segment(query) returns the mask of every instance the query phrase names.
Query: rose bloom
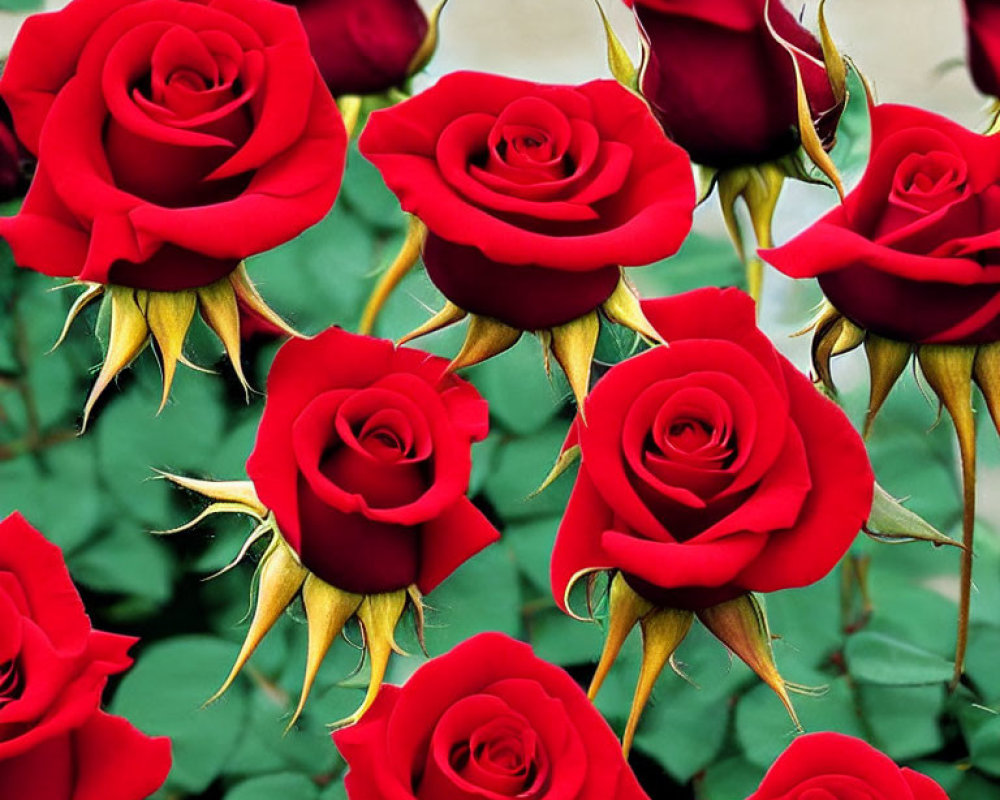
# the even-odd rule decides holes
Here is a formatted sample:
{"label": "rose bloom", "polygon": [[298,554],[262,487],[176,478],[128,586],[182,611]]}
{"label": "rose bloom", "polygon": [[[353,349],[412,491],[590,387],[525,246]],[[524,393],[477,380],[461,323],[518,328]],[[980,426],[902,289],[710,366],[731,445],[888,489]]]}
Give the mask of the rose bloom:
{"label": "rose bloom", "polygon": [[33,170],[32,160],[14,134],[9,108],[0,100],[0,203],[23,196],[30,182],[30,175]]}
{"label": "rose bloom", "polygon": [[471,467],[470,445],[485,438],[488,430],[488,406],[472,385],[446,371],[448,362],[418,350],[394,347],[390,341],[358,336],[333,328],[310,340],[291,340],[279,350],[268,377],[266,404],[247,470],[262,504],[274,512],[282,537],[299,556],[304,567],[323,581],[342,590],[362,594],[396,591],[414,584],[427,593],[463,562],[500,536],[466,496]]}
{"label": "rose bloom", "polygon": [[891,759],[862,740],[838,733],[822,732],[801,736],[795,739],[770,768],[757,791],[747,800],[860,800],[948,800],[946,793],[933,779],[907,768],[899,768]]}
{"label": "rose bloom", "polygon": [[417,0],[298,0],[295,4],[308,35],[313,55],[321,74],[334,95],[363,95],[383,92],[403,84],[409,76],[409,67],[428,31],[428,21]]}
{"label": "rose bloom", "polygon": [[972,132],[937,114],[906,106],[884,105],[873,108],[871,157],[861,183],[835,209],[784,246],[761,253],[767,261],[792,278],[817,277],[826,296],[839,311],[862,328],[885,337],[913,343],[976,344],[1000,340],[1000,234],[1000,139]]}
{"label": "rose bloom", "polygon": [[770,1],[770,27],[765,14],[765,0],[624,0],[634,10],[644,42],[645,55],[640,88],[667,133],[698,163],[719,168],[762,163],[784,156],[799,147],[796,82],[792,56],[775,34],[797,50],[796,56],[813,119],[822,141],[831,144],[843,106],[834,95],[824,64],[821,45],[778,0]]}
{"label": "rose bloom", "polygon": [[471,798],[518,798],[522,800],[648,800],[626,763],[613,732],[571,677],[565,671],[534,656],[529,646],[497,633],[482,633],[423,665],[402,687],[383,686],[374,705],[358,724],[333,733],[334,741],[350,767],[344,783],[351,800],[467,800]]}
{"label": "rose bloom", "polygon": [[967,29],[969,66],[976,86],[984,93],[995,97],[1000,96],[1000,6],[993,0],[964,0],[966,25]]}
{"label": "rose bloom", "polygon": [[294,9],[266,0],[140,0],[74,0],[61,11],[31,16],[21,29],[0,82],[0,93],[10,106],[19,138],[39,159],[38,171],[19,216],[0,221],[0,234],[11,244],[17,263],[50,275],[156,290],[176,290],[206,286],[232,273],[241,259],[284,243],[321,218],[330,208],[338,191],[346,147],[346,132],[335,105],[312,60],[306,36]]}
{"label": "rose bloom", "polygon": [[170,747],[167,739],[152,739],[141,734],[125,720],[102,713],[98,706],[109,675],[125,670],[132,662],[126,652],[135,639],[93,630],[59,551],[17,513],[0,522],[0,798],[32,800],[143,800],[163,783],[170,768]]}
{"label": "rose bloom", "polygon": [[458,307],[528,331],[564,324],[593,310],[611,295],[620,278],[620,266],[646,265],[674,253],[690,229],[695,197],[691,167],[685,153],[666,139],[641,100],[612,80],[599,80],[579,86],[547,86],[494,75],[465,72],[447,75],[426,91],[399,105],[373,113],[359,141],[360,151],[379,168],[388,187],[398,196],[403,209],[419,217],[430,231],[422,253],[428,275],[441,292]]}
{"label": "rose bloom", "polygon": [[585,407],[586,423],[575,421],[567,445],[580,444],[580,470],[558,533],[552,561],[552,588],[562,608],[571,582],[583,571],[619,569],[634,590],[659,606],[700,610],[751,591],[770,591],[807,585],[825,576],[847,550],[871,510],[874,480],[862,440],[843,413],[786,360],[756,326],[753,301],[737,289],[704,289],[642,304],[647,319],[670,345],[654,347],[611,368],[590,392]]}

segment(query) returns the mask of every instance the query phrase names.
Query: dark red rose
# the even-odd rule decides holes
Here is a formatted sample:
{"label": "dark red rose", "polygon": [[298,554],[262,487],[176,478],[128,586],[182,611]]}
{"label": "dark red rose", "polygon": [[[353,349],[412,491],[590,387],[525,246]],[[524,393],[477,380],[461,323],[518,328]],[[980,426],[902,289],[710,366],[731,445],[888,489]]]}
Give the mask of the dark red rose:
{"label": "dark red rose", "polygon": [[378,167],[390,189],[399,197],[403,209],[419,217],[430,231],[422,254],[429,277],[447,298],[470,313],[488,316],[520,329],[541,329],[563,324],[593,310],[609,297],[619,281],[619,267],[645,265],[674,253],[689,230],[695,199],[691,167],[683,151],[667,141],[642,102],[614,81],[595,81],[578,87],[541,85],[488,74],[453,73],[407,102],[373,113],[358,143],[363,154]]}
{"label": "dark red rose", "polygon": [[132,663],[127,651],[135,639],[93,630],[59,551],[17,513],[0,522],[0,797],[39,800],[143,800],[163,783],[170,768],[169,741],[144,737],[125,720],[105,715],[97,709],[108,677],[127,668]]}
{"label": "dark red rose", "polygon": [[285,541],[298,554],[304,567],[322,580],[342,590],[362,594],[396,591],[414,584],[426,594],[468,558],[500,537],[497,531],[466,497],[471,466],[470,444],[485,438],[488,428],[488,406],[472,385],[446,371],[447,361],[414,349],[395,348],[391,342],[330,329],[312,340],[291,340],[278,351],[268,378],[266,404],[247,470],[262,503],[273,512]]}
{"label": "dark red rose", "polygon": [[973,79],[977,87],[984,93],[995,97],[1000,96],[1000,6],[993,0],[964,0],[968,42],[968,52],[969,64]]}
{"label": "dark red rose", "polygon": [[705,289],[642,304],[647,318],[670,345],[654,347],[611,368],[593,388],[585,404],[586,423],[578,417],[567,442],[581,447],[580,471],[558,534],[552,561],[552,590],[563,609],[569,584],[584,571],[618,568],[636,591],[658,606],[696,610],[723,602],[749,591],[771,591],[810,584],[825,576],[847,550],[869,513],[873,494],[873,476],[863,443],[843,412],[814,388],[756,327],[753,301],[739,290]]}
{"label": "dark red rose", "polygon": [[821,139],[831,144],[843,105],[835,95],[826,71],[820,44],[778,0],[637,0],[625,2],[633,7],[644,41],[645,55],[640,87],[667,133],[698,163],[718,168],[764,163],[790,153],[799,146],[796,82],[792,56],[778,37],[799,51],[796,55],[813,118]]}
{"label": "dark red rose", "polygon": [[791,277],[818,277],[822,289],[834,306],[857,325],[880,336],[915,343],[986,343],[1000,339],[1000,138],[976,134],[945,118],[920,109],[895,105],[884,105],[873,108],[871,157],[864,178],[840,205],[786,245],[761,253],[767,261]]}
{"label": "dark red rose", "polygon": [[334,95],[361,95],[379,93],[400,85],[408,78],[412,60],[428,32],[428,21],[417,0],[297,0],[296,5],[309,38],[312,52],[321,74]]}
{"label": "dark red rose", "polygon": [[10,113],[5,103],[0,100],[0,202],[23,196],[28,187],[33,169],[32,159],[18,140],[14,132]]}
{"label": "dark red rose", "polygon": [[898,767],[891,759],[862,740],[838,733],[823,732],[800,736],[794,740],[771,767],[757,790],[747,800],[858,800],[948,800],[946,793],[933,779],[912,770]]}
{"label": "dark red rose", "polygon": [[11,245],[18,264],[52,275],[161,291],[203,287],[231,273],[242,258],[277,246],[320,219],[330,208],[338,190],[346,148],[345,126],[310,56],[308,41],[294,9],[266,0],[74,0],[64,10],[30,17],[21,29],[0,83],[0,92],[11,108],[19,137],[40,162],[20,215],[0,221],[0,233]]}
{"label": "dark red rose", "polygon": [[539,800],[648,800],[623,758],[617,738],[577,684],[563,670],[534,656],[529,646],[497,633],[482,633],[422,666],[402,687],[384,686],[373,706],[357,725],[335,732],[333,739],[350,767],[344,783],[351,800],[471,800],[475,798]]}

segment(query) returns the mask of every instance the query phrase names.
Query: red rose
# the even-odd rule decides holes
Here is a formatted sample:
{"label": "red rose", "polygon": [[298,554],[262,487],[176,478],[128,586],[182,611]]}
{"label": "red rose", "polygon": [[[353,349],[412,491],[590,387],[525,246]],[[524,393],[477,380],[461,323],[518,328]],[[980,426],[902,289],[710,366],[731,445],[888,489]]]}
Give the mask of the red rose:
{"label": "red rose", "polygon": [[818,277],[821,288],[837,310],[864,329],[887,338],[914,343],[984,343],[1000,340],[1000,233],[1000,139],[976,134],[945,118],[917,108],[887,104],[872,109],[872,140],[870,162],[861,182],[838,207],[783,247],[762,251],[762,256],[784,273],[797,278]]}
{"label": "red rose", "polygon": [[109,675],[121,672],[131,664],[127,651],[134,639],[93,630],[59,551],[17,513],[0,522],[0,797],[39,800],[143,800],[163,783],[170,766],[169,741],[144,737],[125,720],[104,714],[97,708]]}
{"label": "red rose", "polygon": [[967,31],[969,64],[975,84],[983,93],[994,96],[1000,96],[1000,8],[994,0],[964,0]]}
{"label": "red rose", "polygon": [[778,0],[637,0],[625,2],[633,7],[644,41],[645,58],[639,87],[667,132],[698,163],[720,168],[768,162],[794,151],[799,145],[796,80],[792,56],[778,37],[798,50],[796,56],[813,119],[821,139],[831,142],[844,104],[836,97],[827,74],[820,44]]}
{"label": "red rose", "polygon": [[467,559],[500,536],[466,496],[471,466],[470,445],[488,434],[487,403],[468,382],[446,372],[447,362],[417,350],[395,347],[389,342],[331,329],[313,339],[288,341],[277,354],[268,378],[266,404],[247,470],[261,503],[273,512],[284,540],[299,556],[304,567],[327,583],[342,590],[362,594],[396,591],[414,584],[427,593]]}
{"label": "red rose", "polygon": [[313,55],[323,77],[334,96],[379,93],[400,85],[409,77],[411,63],[428,31],[428,21],[417,0],[298,0],[295,4],[308,35]]}
{"label": "red rose", "polygon": [[0,202],[23,196],[28,186],[33,168],[32,160],[18,140],[14,133],[9,108],[0,100]]}
{"label": "red rose", "polygon": [[862,740],[837,733],[823,732],[801,736],[794,740],[771,767],[757,790],[747,800],[809,800],[821,798],[825,800],[854,800],[859,797],[868,800],[948,800],[946,793],[933,779],[909,769],[900,768],[889,758]]}
{"label": "red rose", "polygon": [[691,167],[684,153],[666,139],[642,102],[614,81],[595,81],[578,87],[541,85],[488,74],[454,73],[407,102],[373,113],[360,139],[360,151],[380,169],[387,185],[399,198],[403,209],[419,217],[430,231],[422,254],[429,277],[447,298],[461,308],[527,331],[562,325],[595,309],[612,294],[620,278],[620,266],[645,265],[674,253],[689,230],[695,198]]}
{"label": "red rose", "polygon": [[753,302],[738,290],[705,289],[642,303],[646,317],[670,345],[652,348],[611,368],[593,388],[584,407],[586,422],[577,417],[569,439],[581,447],[580,471],[558,534],[552,561],[552,588],[563,609],[569,585],[583,571],[618,568],[635,591],[660,607],[697,610],[719,604],[750,591],[771,591],[810,584],[825,576],[847,550],[871,510],[874,480],[863,443],[842,411],[822,395],[775,348],[755,324]]}
{"label": "red rose", "polygon": [[345,782],[351,800],[468,800],[472,798],[519,798],[523,800],[643,800],[647,798],[626,764],[614,734],[572,678],[561,669],[535,657],[528,646],[497,633],[483,633],[422,666],[402,687],[384,686],[368,714],[355,726],[335,732],[333,739],[350,767]]}
{"label": "red rose", "polygon": [[47,274],[155,290],[175,290],[207,286],[232,272],[243,258],[279,245],[320,219],[330,208],[338,190],[346,146],[346,129],[310,55],[308,41],[294,9],[265,0],[75,0],[63,10],[29,17],[21,30],[0,83],[0,91],[12,109],[18,136],[39,159],[39,169],[19,216],[0,221],[0,233],[10,242],[18,263]]}

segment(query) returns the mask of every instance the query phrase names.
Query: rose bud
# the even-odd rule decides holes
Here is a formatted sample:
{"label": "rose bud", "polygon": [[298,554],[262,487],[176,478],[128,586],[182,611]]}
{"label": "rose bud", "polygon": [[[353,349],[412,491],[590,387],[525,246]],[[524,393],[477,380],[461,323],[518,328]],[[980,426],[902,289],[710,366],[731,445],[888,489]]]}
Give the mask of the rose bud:
{"label": "rose bud", "polygon": [[185,530],[209,515],[222,511],[245,513],[259,522],[236,562],[258,538],[270,541],[260,566],[255,613],[235,666],[217,696],[224,692],[286,607],[301,592],[309,629],[307,667],[301,696],[292,724],[302,711],[321,661],[342,627],[356,615],[371,659],[371,684],[362,706],[346,722],[357,720],[374,700],[394,646],[393,631],[408,605],[413,607],[418,633],[422,637],[421,595],[431,591],[462,563],[499,538],[499,533],[466,496],[471,468],[471,443],[484,439],[488,429],[488,406],[472,385],[447,372],[447,361],[417,350],[394,347],[390,341],[349,334],[334,327],[310,340],[291,340],[278,351],[268,378],[266,401],[253,452],[246,463],[250,481],[211,482],[167,475],[173,482],[217,501],[191,522],[170,532]]}
{"label": "rose bud", "polygon": [[403,85],[413,72],[413,62],[429,32],[428,20],[416,0],[298,0],[295,5],[308,35],[313,56],[326,83],[334,96],[378,94]]}
{"label": "rose bud", "polygon": [[643,102],[612,80],[599,80],[579,86],[547,86],[489,74],[454,73],[403,104],[373,113],[359,141],[360,151],[379,168],[388,187],[398,196],[403,209],[417,218],[404,249],[376,289],[363,320],[363,329],[370,329],[382,301],[421,253],[429,278],[448,300],[445,309],[405,340],[471,317],[465,343],[452,368],[469,366],[513,346],[524,330],[536,331],[561,364],[578,399],[585,395],[601,311],[609,319],[650,335],[635,298],[623,279],[622,267],[645,265],[674,254],[690,228],[695,199],[690,163],[683,151],[665,138]]}
{"label": "rose bud", "polygon": [[821,380],[832,388],[830,358],[864,344],[872,379],[865,428],[867,433],[890,390],[913,356],[954,422],[962,454],[965,512],[963,526],[963,575],[955,682],[961,675],[966,641],[971,582],[975,470],[975,429],[971,399],[973,382],[980,386],[994,420],[1000,419],[1000,263],[998,252],[1000,213],[996,184],[1000,177],[1000,140],[968,130],[945,118],[911,106],[885,105],[873,107],[870,162],[861,181],[842,204],[785,245],[760,253],[765,259],[790,277],[816,277],[830,304],[814,326],[814,366]]}
{"label": "rose bud", "polygon": [[124,671],[132,662],[127,653],[135,639],[93,629],[59,551],[17,513],[0,522],[0,659],[0,798],[43,800],[143,800],[162,785],[171,766],[169,740],[146,737],[121,718],[102,713],[98,707],[109,676]]}
{"label": "rose bud", "polygon": [[628,766],[610,728],[567,672],[534,656],[529,646],[498,633],[481,633],[420,667],[402,687],[386,685],[361,723],[333,734],[334,741],[349,766],[344,785],[351,800],[454,800],[474,798],[542,800],[648,800]]}
{"label": "rose bud", "polygon": [[312,59],[306,35],[293,8],[265,0],[166,1],[75,0],[60,11],[32,16],[22,26],[0,82],[0,93],[10,106],[18,136],[40,163],[20,214],[0,221],[0,233],[11,245],[17,264],[57,277],[71,278],[86,289],[70,311],[67,326],[85,305],[102,296],[109,306],[110,334],[104,364],[86,404],[84,421],[104,387],[153,340],[160,354],[166,400],[188,327],[197,310],[221,339],[240,379],[238,307],[242,305],[293,333],[263,302],[247,277],[241,260],[287,241],[324,216],[337,196],[346,150],[345,127]]}
{"label": "rose bud", "polygon": [[746,264],[750,295],[759,300],[762,277],[762,263],[746,254],[735,205],[740,198],[746,203],[759,246],[771,247],[771,219],[785,178],[804,175],[797,152],[801,144],[806,155],[841,189],[836,169],[826,152],[834,145],[837,126],[846,102],[846,68],[826,30],[822,2],[819,13],[822,45],[779,0],[624,0],[633,9],[643,42],[643,62],[638,87],[668,135],[689,153],[712,179],[706,186],[718,183],[720,203],[736,248]]}
{"label": "rose bud", "polygon": [[747,800],[807,800],[821,797],[836,800],[864,797],[873,800],[948,800],[947,794],[934,780],[914,770],[899,767],[888,757],[861,739],[834,732],[821,732],[801,736],[795,739],[771,766],[759,787]]}
{"label": "rose bud", "polygon": [[643,312],[669,346],[652,348],[612,367],[595,385],[571,428],[566,450],[580,457],[580,469],[556,540],[551,567],[552,589],[559,607],[569,612],[569,592],[580,578],[611,569],[610,614],[605,648],[590,690],[595,695],[631,628],[640,623],[644,642],[643,669],[623,741],[627,749],[658,674],[697,618],[777,692],[791,712],[784,684],[774,665],[764,612],[751,593],[806,586],[824,577],[847,551],[872,509],[874,478],[862,440],[843,412],[787,361],[755,325],[753,300],[739,290],[704,289],[668,298],[643,302]]}
{"label": "rose bud", "polygon": [[975,85],[982,93],[1000,98],[1000,7],[992,0],[964,0],[964,6],[968,45],[968,55],[969,65]]}

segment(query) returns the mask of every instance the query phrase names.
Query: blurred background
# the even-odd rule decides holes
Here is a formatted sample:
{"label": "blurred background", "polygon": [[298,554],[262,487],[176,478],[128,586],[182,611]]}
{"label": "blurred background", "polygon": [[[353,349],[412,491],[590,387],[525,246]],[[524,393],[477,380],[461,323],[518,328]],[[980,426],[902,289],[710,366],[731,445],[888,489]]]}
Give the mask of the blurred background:
{"label": "blurred background", "polygon": [[[186,522],[203,507],[199,501],[152,479],[151,467],[219,479],[241,479],[263,403],[258,393],[248,405],[207,330],[195,328],[190,351],[196,363],[220,365],[218,378],[182,370],[168,408],[154,420],[159,393],[158,365],[148,353],[108,391],[85,438],[76,438],[79,413],[101,351],[92,333],[100,324],[94,309],[84,315],[64,346],[47,356],[71,299],[46,277],[15,269],[6,250],[0,260],[0,514],[18,508],[63,549],[96,626],[141,636],[136,667],[109,691],[109,706],[149,733],[173,736],[176,768],[157,800],[344,800],[343,769],[324,724],[356,708],[368,673],[347,641],[334,646],[302,722],[287,736],[281,735],[301,681],[306,639],[299,609],[284,618],[226,697],[205,711],[199,707],[226,675],[241,641],[254,559],[213,581],[204,579],[232,559],[251,526],[226,518],[167,539],[148,534]],[[774,594],[767,599],[778,664],[787,680],[813,689],[794,699],[806,729],[850,732],[940,780],[954,800],[994,800],[1000,796],[1000,544],[1000,445],[985,424],[981,433],[980,513],[968,685],[949,697],[943,683],[954,646],[958,561],[956,551],[922,544],[886,545],[859,538],[847,564],[813,587]],[[475,449],[471,496],[503,530],[504,540],[467,563],[429,598],[428,650],[434,656],[480,630],[501,630],[530,641],[538,653],[586,683],[600,649],[602,630],[561,615],[548,594],[548,555],[573,478],[567,475],[540,496],[528,498],[551,466],[572,415],[565,382],[544,376],[536,342],[525,336],[515,349],[467,373],[491,403],[492,435]],[[695,687],[668,673],[662,677],[637,737],[632,763],[653,800],[743,800],[795,731],[776,698],[698,626],[678,654]],[[308,334],[334,323],[355,329],[365,297],[404,239],[405,219],[375,170],[352,151],[340,198],[331,216],[291,243],[250,260],[249,271],[272,306]],[[880,101],[922,105],[979,130],[987,124],[986,100],[974,90],[964,65],[964,34],[959,0],[828,0],[827,15],[834,39],[871,81]],[[602,25],[591,0],[451,0],[443,16],[440,50],[415,89],[454,69],[487,70],[546,82],[577,82],[608,76]],[[960,503],[953,432],[911,374],[893,391],[869,444],[879,482],[948,534],[958,534]],[[743,277],[713,197],[696,212],[695,232],[677,257],[630,273],[643,292],[655,297],[705,285],[741,284]],[[808,337],[789,337],[807,323],[821,296],[814,282],[792,282],[767,269],[761,326],[803,371],[808,370]],[[376,332],[395,339],[424,321],[443,301],[418,269],[391,299]],[[776,212],[775,240],[782,243],[835,204],[832,189],[789,183]],[[597,703],[617,731],[624,724],[638,668],[638,642],[632,637]],[[864,169],[866,115],[862,98],[854,97],[835,159],[850,184]],[[863,359],[857,352],[834,364],[844,406],[856,423],[864,413],[868,384]],[[252,384],[261,389],[278,343],[256,337],[244,357]],[[635,58],[639,48],[631,13],[619,0],[604,0],[611,22]],[[425,349],[454,355],[463,331],[448,331],[419,342]],[[394,658],[389,681],[402,682],[423,660]],[[8,46],[22,17],[0,14],[0,35]],[[610,362],[620,355],[620,342],[602,339],[601,352]],[[814,27],[817,2],[802,5],[803,21]],[[420,652],[413,636],[401,636],[405,650]]]}

